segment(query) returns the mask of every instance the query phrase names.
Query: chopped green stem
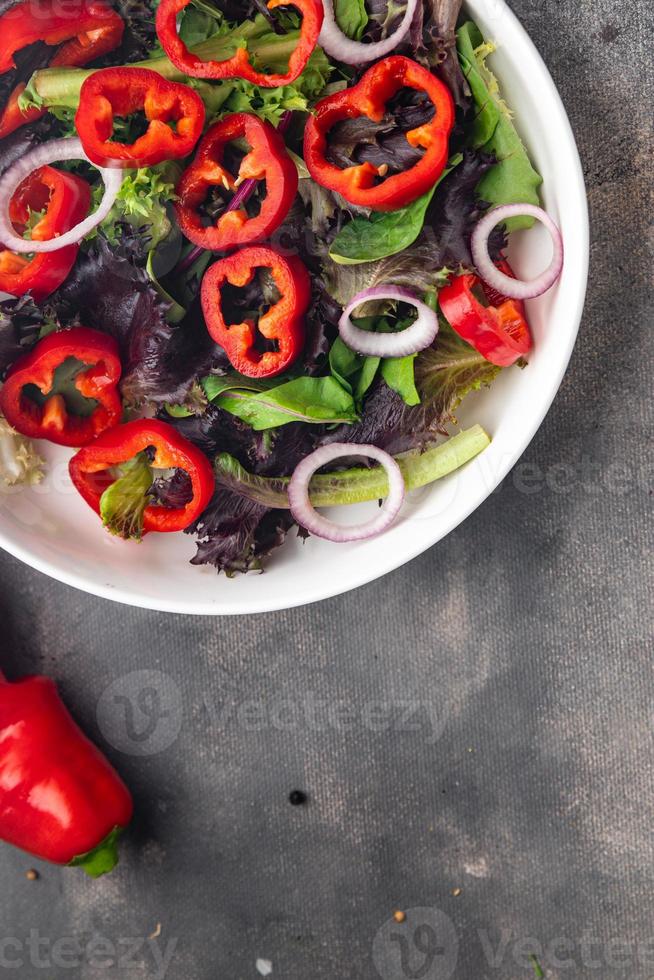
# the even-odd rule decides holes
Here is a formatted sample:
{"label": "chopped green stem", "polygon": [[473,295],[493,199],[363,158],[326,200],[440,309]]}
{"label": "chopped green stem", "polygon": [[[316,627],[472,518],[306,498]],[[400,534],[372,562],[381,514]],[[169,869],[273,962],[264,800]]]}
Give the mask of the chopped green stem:
{"label": "chopped green stem", "polygon": [[[270,33],[257,42],[257,37],[261,32],[260,26],[253,24],[243,24],[234,36],[220,36],[212,38],[190,48],[204,60],[225,60],[233,54],[243,39],[248,40],[248,50],[259,64],[273,67],[286,66],[290,55],[297,45],[299,35],[298,31],[289,32],[277,41],[270,41]],[[83,83],[95,70],[89,70],[57,67],[39,70],[33,74],[21,99],[21,106],[34,105],[41,107],[61,107],[76,108],[79,102],[79,93]],[[153,59],[145,60],[130,66],[146,68],[157,72],[165,78],[175,81],[189,81],[188,77],[180,71],[164,55]],[[209,93],[213,87],[209,84],[193,80],[193,84],[202,96],[204,88]],[[227,79],[222,86],[230,86]]]}
{"label": "chopped green stem", "polygon": [[[490,444],[490,438],[480,425],[476,425],[453,436],[446,442],[423,451],[413,450],[394,457],[402,472],[407,490],[417,489],[443,477],[457,469],[476,456]],[[388,479],[382,467],[356,467],[344,471],[314,475],[310,485],[310,502],[317,507],[336,506],[380,499],[388,495]],[[226,486],[233,491],[271,508],[289,509],[287,490],[289,478],[266,478],[251,474],[227,453],[216,456],[215,467],[218,484]],[[356,445],[351,448],[356,454]]]}

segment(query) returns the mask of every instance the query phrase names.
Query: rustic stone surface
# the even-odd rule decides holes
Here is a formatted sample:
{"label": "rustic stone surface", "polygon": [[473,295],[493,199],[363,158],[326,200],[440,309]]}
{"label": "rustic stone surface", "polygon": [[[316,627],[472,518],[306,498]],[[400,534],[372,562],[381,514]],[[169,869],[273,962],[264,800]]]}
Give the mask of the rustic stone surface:
{"label": "rustic stone surface", "polygon": [[[177,617],[125,608],[69,590],[2,554],[0,561],[3,666],[11,677],[31,671],[53,673],[76,717],[115,761],[134,790],[137,812],[117,873],[97,882],[46,866],[7,847],[0,849],[0,969],[10,976],[198,980],[241,980],[266,974],[291,980],[374,980],[530,977],[530,939],[548,977],[654,977],[652,906],[653,707],[652,656],[651,310],[652,6],[649,0],[513,0],[513,6],[542,51],[566,102],[583,160],[592,215],[591,285],[580,338],[561,392],[533,444],[502,488],[446,540],[403,569],[359,591],[310,608],[231,622]],[[66,939],[106,941],[80,954]],[[405,937],[408,969],[391,967]],[[128,726],[121,694],[132,700],[134,730]],[[434,965],[419,973],[431,948]]]}

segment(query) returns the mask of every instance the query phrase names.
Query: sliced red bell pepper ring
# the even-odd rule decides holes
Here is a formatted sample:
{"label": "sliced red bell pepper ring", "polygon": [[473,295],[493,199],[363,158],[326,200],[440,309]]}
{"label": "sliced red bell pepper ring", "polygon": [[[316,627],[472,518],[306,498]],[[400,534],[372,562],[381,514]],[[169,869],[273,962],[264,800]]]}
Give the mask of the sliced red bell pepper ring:
{"label": "sliced red bell pepper ring", "polygon": [[[304,159],[310,174],[317,183],[339,193],[351,203],[378,211],[396,210],[407,205],[432,188],[442,173],[448,158],[448,141],[454,122],[454,107],[451,94],[443,82],[416,62],[403,56],[391,56],[375,64],[366,71],[358,83],[319,101],[306,126],[304,140]],[[384,171],[367,161],[342,169],[327,160],[328,132],[337,122],[362,116],[378,122],[383,119],[387,102],[405,86],[427,94],[436,112],[430,121],[405,133],[410,146],[423,148],[425,152],[419,162],[402,173],[391,175],[380,181]]]}
{"label": "sliced red bell pepper ring", "polygon": [[[47,240],[67,231],[86,217],[91,204],[91,188],[87,182],[75,175],[46,166],[29,175],[18,188],[11,200],[9,211],[11,220],[17,231],[25,231],[32,213],[45,212],[31,230],[31,238],[35,240]],[[75,244],[53,252],[36,254],[30,259],[7,250],[0,251],[0,290],[14,296],[21,296],[30,291],[35,300],[40,301],[60,286],[67,277],[75,262],[80,246]]]}
{"label": "sliced red bell pepper ring", "polygon": [[[13,54],[38,40],[50,45],[62,45],[50,61],[50,67],[62,66],[79,67],[112,51],[120,44],[124,30],[124,21],[113,9],[101,0],[81,0],[78,6],[51,0],[40,0],[37,5],[31,0],[23,0],[0,16],[0,36],[3,40],[0,57],[0,75],[15,67]],[[26,87],[21,82],[14,89],[0,116],[0,139],[6,136],[21,126],[34,121],[44,115],[46,110],[32,108],[22,112],[17,102]]]}
{"label": "sliced red bell pepper ring", "polygon": [[[0,410],[12,427],[29,438],[43,438],[60,445],[78,447],[88,443],[101,433],[119,423],[122,413],[122,404],[117,386],[121,372],[117,342],[109,335],[84,327],[79,327],[52,333],[37,343],[34,349],[12,365],[0,390]],[[52,391],[56,370],[70,359],[74,359],[85,365],[74,377],[74,386],[84,398],[95,400],[97,404],[88,415],[76,415],[68,411],[65,396]],[[35,386],[45,398],[42,405],[24,390],[29,386]]]}
{"label": "sliced red bell pepper ring", "polygon": [[253,69],[247,49],[239,48],[234,55],[222,61],[203,60],[191,52],[180,38],[177,31],[177,16],[191,0],[161,0],[156,15],[156,29],[159,40],[167,56],[177,69],[192,77],[219,79],[235,77],[243,78],[253,84],[262,87],[275,87],[287,85],[296,80],[304,69],[317,43],[323,19],[323,7],[320,0],[269,0],[267,7],[271,10],[280,6],[293,6],[303,17],[297,46],[290,55],[288,69],[285,74],[267,74]]}
{"label": "sliced red bell pepper ring", "polygon": [[0,839],[45,860],[63,865],[81,866],[93,878],[112,870],[118,860],[117,839],[132,817],[133,805],[129,791],[109,762],[81,731],[60,699],[54,682],[46,676],[30,676],[10,684],[0,673],[0,770],[5,778],[0,781]]}
{"label": "sliced red bell pepper ring", "polygon": [[[227,251],[236,247],[259,242],[269,237],[287,215],[297,191],[298,183],[297,168],[289,156],[282,138],[272,125],[249,113],[235,113],[209,127],[199,145],[195,159],[182,175],[176,189],[178,200],[175,205],[179,225],[184,235],[197,246],[216,251]],[[266,192],[258,216],[250,218],[244,208],[227,211],[220,216],[214,225],[206,227],[199,211],[211,187],[222,187],[232,191],[246,179],[265,180]],[[224,153],[228,144],[243,137],[251,148],[242,160],[237,178],[223,166]]]}
{"label": "sliced red bell pepper ring", "polygon": [[[475,274],[466,274],[455,278],[438,293],[440,308],[454,331],[490,362],[501,367],[507,367],[528,353],[532,346],[532,340],[522,301],[502,297],[488,287]],[[485,306],[475,297],[473,290],[480,285],[487,299],[493,305]],[[505,274],[514,277],[509,264],[505,259],[496,264]]]}
{"label": "sliced red bell pepper ring", "polygon": [[[201,290],[201,302],[207,328],[213,339],[222,346],[235,369],[247,377],[272,377],[284,372],[302,352],[305,340],[304,316],[309,306],[311,295],[311,282],[306,268],[297,256],[283,256],[271,247],[256,246],[245,248],[215,263],[204,275]],[[259,317],[258,324],[250,320],[228,325],[225,320],[220,289],[228,283],[242,288],[253,280],[256,269],[268,268],[281,298]],[[276,343],[276,350],[260,352],[255,347],[257,330],[263,337]]]}
{"label": "sliced red bell pepper ring", "polygon": [[198,448],[178,433],[174,427],[158,419],[139,419],[116,427],[103,433],[90,444],[84,447],[70,460],[69,471],[73,484],[92,509],[99,515],[102,495],[117,479],[111,475],[111,468],[130,461],[139,454],[147,450],[153,451],[152,466],[163,469],[183,469],[190,477],[192,496],[184,506],[173,508],[149,503],[144,509],[142,519],[142,532],[176,532],[186,528],[198,518],[212,497],[215,485],[214,473],[210,461]]}
{"label": "sliced red bell pepper ring", "polygon": [[37,5],[31,0],[23,0],[0,16],[0,35],[2,39],[0,58],[0,74],[16,67],[13,56],[19,50],[38,41],[54,46],[66,42],[55,55],[50,64],[62,66],[79,66],[112,50],[120,43],[124,29],[124,21],[110,6],[100,0],[83,0],[76,6],[56,0],[41,0]]}
{"label": "sliced red bell pepper ring", "polygon": [[[117,67],[100,70],[87,77],[81,87],[79,104],[75,118],[75,125],[86,155],[98,166],[144,167],[153,166],[166,160],[182,158],[190,154],[201,135],[205,119],[204,103],[196,91],[184,84],[167,80],[155,71],[134,67]],[[147,131],[131,144],[123,144],[111,140],[114,127],[114,115],[125,117],[142,109],[148,122]],[[169,122],[176,124],[172,129]]]}

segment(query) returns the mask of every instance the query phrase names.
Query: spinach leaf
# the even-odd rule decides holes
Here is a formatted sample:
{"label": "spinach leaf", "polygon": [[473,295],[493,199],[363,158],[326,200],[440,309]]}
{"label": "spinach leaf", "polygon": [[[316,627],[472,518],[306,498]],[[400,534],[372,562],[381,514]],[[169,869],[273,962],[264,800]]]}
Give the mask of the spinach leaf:
{"label": "spinach leaf", "polygon": [[413,354],[398,358],[387,358],[382,360],[381,375],[387,385],[399,394],[407,405],[411,406],[419,404],[421,400],[415,384],[414,371],[414,362],[417,355]]}
{"label": "spinach leaf", "polygon": [[334,239],[329,254],[333,261],[339,264],[355,264],[378,260],[402,251],[412,244],[418,236],[423,226],[427,209],[439,184],[464,158],[458,153],[449,163],[434,186],[430,190],[406,207],[390,212],[374,212],[369,218],[361,217],[355,218],[344,227]]}
{"label": "spinach leaf", "polygon": [[357,41],[361,39],[363,33],[368,22],[368,15],[366,11],[365,0],[335,0],[334,7],[335,18],[339,27],[347,37]]}
{"label": "spinach leaf", "polygon": [[[332,374],[344,388],[354,394],[356,404],[360,407],[363,398],[375,379],[380,362],[380,357],[365,356],[358,354],[345,344],[339,336],[332,345],[329,354],[329,365]],[[384,322],[375,317],[361,317],[354,320],[357,326],[365,330],[373,330],[377,326]]]}
{"label": "spinach leaf", "polygon": [[[472,145],[494,155],[498,162],[483,176],[476,189],[481,198],[493,205],[521,202],[540,205],[538,190],[543,179],[532,166],[527,152],[512,122],[509,111],[500,96],[497,80],[485,64],[485,59],[494,49],[491,44],[484,44],[483,37],[474,23],[468,22],[457,31],[457,46],[461,65],[478,109],[471,133]],[[528,217],[517,217],[506,222],[507,231],[531,227],[535,219]]]}
{"label": "spinach leaf", "polygon": [[215,399],[214,404],[241,419],[257,431],[284,425],[290,422],[318,423],[353,422],[357,417],[353,397],[333,376],[323,377],[300,377],[268,390],[255,393],[242,389],[225,391]]}

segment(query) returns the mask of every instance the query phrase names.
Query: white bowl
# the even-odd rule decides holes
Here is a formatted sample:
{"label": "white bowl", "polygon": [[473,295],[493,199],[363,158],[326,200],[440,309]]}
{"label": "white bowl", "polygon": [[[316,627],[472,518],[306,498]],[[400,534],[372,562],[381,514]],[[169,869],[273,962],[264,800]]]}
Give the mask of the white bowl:
{"label": "white bowl", "polygon": [[[562,277],[554,289],[528,306],[536,346],[527,369],[506,370],[490,389],[468,397],[458,416],[462,427],[479,421],[493,437],[489,448],[460,471],[409,498],[400,519],[385,535],[363,542],[340,546],[311,537],[304,545],[293,534],[271,560],[266,575],[250,574],[229,579],[209,567],[188,564],[196,546],[188,535],[149,535],[141,545],[113,539],[72,487],[67,475],[68,452],[41,442],[40,449],[50,465],[47,479],[38,487],[0,496],[0,546],[40,571],[87,592],[137,606],[173,612],[216,615],[250,613],[277,610],[326,598],[362,585],[402,565],[440,540],[481,504],[514,465],[538,429],[560,385],[574,345],[584,302],[588,267],[588,219],[584,182],[574,138],[564,109],[553,82],[534,45],[503,0],[468,0],[467,10],[486,36],[499,45],[492,63],[522,135],[542,176],[544,206],[562,229],[567,254]],[[533,275],[546,264],[549,242],[539,226],[512,243],[512,261],[520,275]]]}

